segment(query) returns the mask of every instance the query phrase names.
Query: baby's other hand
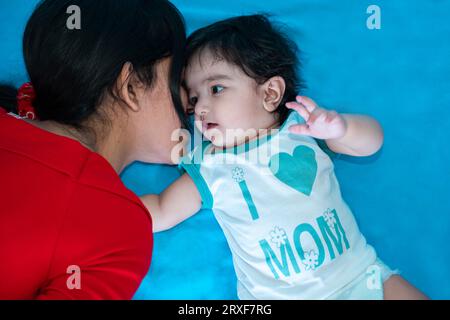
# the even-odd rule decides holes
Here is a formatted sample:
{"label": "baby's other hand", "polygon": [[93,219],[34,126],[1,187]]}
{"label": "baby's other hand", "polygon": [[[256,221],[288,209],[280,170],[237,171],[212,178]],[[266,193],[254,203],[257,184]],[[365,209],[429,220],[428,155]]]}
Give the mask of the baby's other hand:
{"label": "baby's other hand", "polygon": [[297,96],[296,102],[289,102],[285,105],[290,109],[294,109],[303,117],[306,123],[290,126],[289,131],[293,133],[307,135],[319,139],[337,139],[341,138],[346,134],[347,126],[345,119],[335,111],[330,111],[320,107],[310,98],[303,96]]}

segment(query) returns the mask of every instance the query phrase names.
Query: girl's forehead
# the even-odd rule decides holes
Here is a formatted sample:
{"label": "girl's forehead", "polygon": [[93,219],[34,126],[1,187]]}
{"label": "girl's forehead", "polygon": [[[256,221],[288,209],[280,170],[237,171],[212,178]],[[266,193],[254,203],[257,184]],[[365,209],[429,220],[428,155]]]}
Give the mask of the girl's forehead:
{"label": "girl's forehead", "polygon": [[187,86],[190,87],[201,84],[218,77],[223,78],[227,78],[232,79],[238,76],[237,67],[223,59],[216,59],[212,56],[202,55],[197,55],[192,58],[189,62],[185,71],[185,78]]}
{"label": "girl's forehead", "polygon": [[192,69],[198,71],[205,72],[209,72],[212,70],[216,70],[220,69],[223,70],[228,69],[232,69],[232,65],[223,58],[217,55],[212,54],[209,50],[202,50],[196,54],[189,60],[188,64],[187,69]]}

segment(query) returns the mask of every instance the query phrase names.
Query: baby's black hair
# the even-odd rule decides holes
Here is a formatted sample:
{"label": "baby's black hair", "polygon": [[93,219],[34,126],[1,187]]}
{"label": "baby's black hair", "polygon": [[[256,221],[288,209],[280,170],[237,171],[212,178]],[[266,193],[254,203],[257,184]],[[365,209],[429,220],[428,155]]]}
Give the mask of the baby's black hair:
{"label": "baby's black hair", "polygon": [[[130,62],[136,75],[146,86],[151,87],[157,77],[166,75],[156,75],[155,67],[158,62],[167,57],[172,57],[169,78],[171,96],[177,113],[183,125],[188,125],[181,99],[180,87],[183,68],[186,33],[183,17],[174,5],[167,0],[43,0],[37,5],[26,26],[23,39],[23,50],[26,68],[36,93],[36,98],[33,105],[40,120],[51,120],[78,128],[82,128],[84,121],[96,113],[104,94],[110,92],[115,99],[113,88],[125,63]],[[17,89],[9,85],[0,85],[0,105],[13,112],[17,112]],[[81,30],[67,28],[68,7],[74,5],[79,6],[81,13]]]}
{"label": "baby's black hair", "polygon": [[286,90],[281,102],[276,111],[279,115],[279,120],[282,124],[288,116],[289,110],[285,105],[287,101],[295,101],[296,97],[304,87],[303,82],[299,75],[300,67],[299,50],[295,42],[285,35],[280,28],[276,28],[269,20],[268,15],[256,14],[258,15],[239,16],[220,21],[195,31],[187,38],[186,63],[195,55],[206,49],[217,57],[237,66],[247,75],[255,80],[258,84],[262,84],[272,77],[279,76],[283,78],[286,84]]}

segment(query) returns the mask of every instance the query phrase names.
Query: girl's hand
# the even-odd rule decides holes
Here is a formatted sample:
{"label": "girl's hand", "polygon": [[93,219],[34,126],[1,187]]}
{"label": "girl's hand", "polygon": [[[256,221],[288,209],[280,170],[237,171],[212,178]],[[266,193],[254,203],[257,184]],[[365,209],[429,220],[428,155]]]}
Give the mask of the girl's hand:
{"label": "girl's hand", "polygon": [[307,135],[319,139],[338,139],[343,137],[347,131],[347,125],[345,119],[341,115],[334,111],[330,111],[319,107],[312,99],[304,96],[297,96],[297,102],[289,102],[285,105],[290,109],[294,109],[303,117],[306,123],[290,126],[289,131],[293,133]]}

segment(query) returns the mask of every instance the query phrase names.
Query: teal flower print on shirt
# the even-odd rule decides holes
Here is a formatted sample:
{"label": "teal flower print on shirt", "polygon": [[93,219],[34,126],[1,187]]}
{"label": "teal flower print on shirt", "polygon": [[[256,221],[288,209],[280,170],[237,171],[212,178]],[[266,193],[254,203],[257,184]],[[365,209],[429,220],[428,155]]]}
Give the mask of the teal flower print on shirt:
{"label": "teal flower print on shirt", "polygon": [[308,251],[310,252],[304,252],[304,259],[302,262],[304,265],[306,270],[315,270],[319,263],[318,264],[319,255],[313,250]]}
{"label": "teal flower print on shirt", "polygon": [[286,231],[278,227],[275,227],[270,233],[271,242],[273,243],[279,248],[286,243],[287,237]]}
{"label": "teal flower print on shirt", "polygon": [[328,208],[323,214],[323,216],[329,227],[332,228],[334,227],[336,223],[336,219],[334,213],[331,209]]}
{"label": "teal flower print on shirt", "polygon": [[234,180],[238,183],[243,182],[245,178],[245,174],[243,169],[239,167],[235,167],[232,172],[233,180]]}

